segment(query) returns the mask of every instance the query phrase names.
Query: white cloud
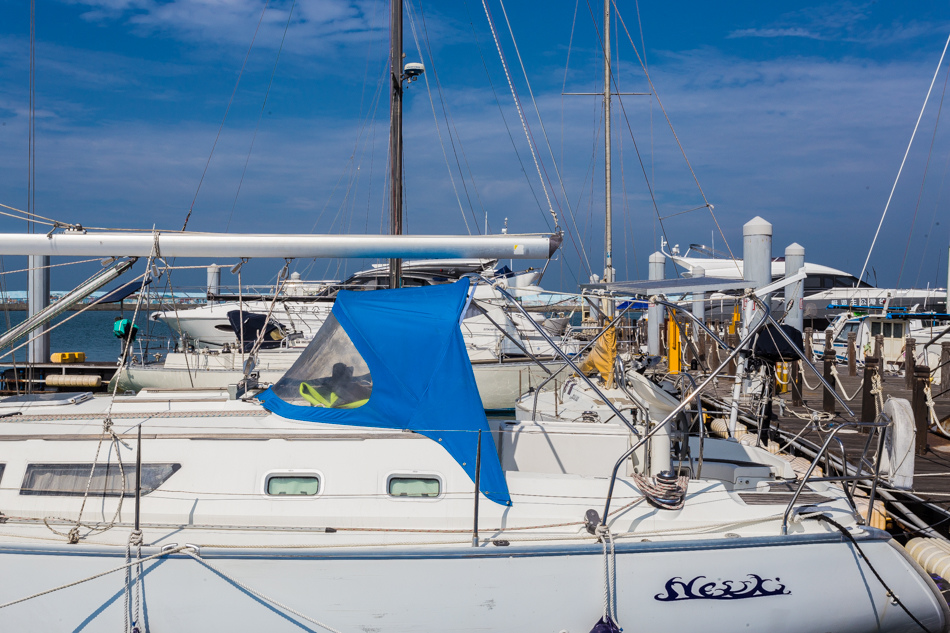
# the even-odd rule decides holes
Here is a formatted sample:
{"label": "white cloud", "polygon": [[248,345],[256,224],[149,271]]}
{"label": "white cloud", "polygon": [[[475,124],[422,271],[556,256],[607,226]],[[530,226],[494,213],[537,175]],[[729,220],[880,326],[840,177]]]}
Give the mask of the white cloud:
{"label": "white cloud", "polygon": [[327,51],[343,45],[351,45],[375,39],[388,28],[388,14],[381,0],[323,0],[319,2],[290,2],[286,0],[269,2],[265,12],[265,3],[258,0],[173,0],[169,2],[154,0],[63,0],[89,9],[82,14],[85,20],[102,23],[126,23],[132,31],[144,36],[160,33],[197,45],[223,44],[240,44],[246,46],[257,30],[256,46],[277,47],[280,43],[292,5],[293,13],[290,29],[296,48],[311,51]]}
{"label": "white cloud", "polygon": [[731,38],[781,38],[785,37],[856,43],[871,47],[880,47],[908,41],[923,36],[946,33],[946,25],[916,21],[895,22],[885,25],[875,22],[873,12],[878,9],[873,2],[859,3],[846,1],[823,4],[785,13],[771,24],[762,26],[734,30],[726,37]]}

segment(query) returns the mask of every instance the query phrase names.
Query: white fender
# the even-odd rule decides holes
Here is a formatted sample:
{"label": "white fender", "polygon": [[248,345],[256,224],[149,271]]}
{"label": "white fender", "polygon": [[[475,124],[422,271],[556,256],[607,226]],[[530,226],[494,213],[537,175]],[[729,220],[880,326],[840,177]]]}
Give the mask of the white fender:
{"label": "white fender", "polygon": [[915,459],[914,454],[916,435],[916,426],[913,412],[910,402],[905,399],[890,398],[884,405],[884,413],[891,419],[886,431],[885,442],[885,448],[882,465],[882,474],[886,474],[889,483],[896,488],[906,490],[912,489],[913,485]]}

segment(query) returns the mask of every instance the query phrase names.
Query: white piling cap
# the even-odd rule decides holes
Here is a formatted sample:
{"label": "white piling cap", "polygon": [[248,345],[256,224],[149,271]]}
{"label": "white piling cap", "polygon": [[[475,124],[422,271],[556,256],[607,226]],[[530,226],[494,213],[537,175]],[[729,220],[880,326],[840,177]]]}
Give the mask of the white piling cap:
{"label": "white piling cap", "polygon": [[657,251],[651,254],[649,258],[649,263],[665,263],[666,257],[662,252]]}
{"label": "white piling cap", "polygon": [[758,235],[772,235],[772,224],[759,216],[757,216],[743,225],[743,236]]}
{"label": "white piling cap", "polygon": [[785,253],[786,257],[798,255],[799,256],[805,256],[805,248],[797,243],[794,243],[785,248]]}

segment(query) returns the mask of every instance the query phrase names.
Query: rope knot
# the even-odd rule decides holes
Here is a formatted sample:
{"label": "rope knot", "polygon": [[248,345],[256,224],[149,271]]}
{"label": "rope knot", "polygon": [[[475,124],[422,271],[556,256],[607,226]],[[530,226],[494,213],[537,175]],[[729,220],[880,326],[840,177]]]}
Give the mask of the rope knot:
{"label": "rope knot", "polygon": [[67,536],[67,544],[78,544],[80,539],[78,526],[74,526],[74,527],[70,529],[66,536]]}
{"label": "rope knot", "polygon": [[139,546],[143,544],[143,531],[136,529],[130,533],[129,540],[129,544],[135,546]]}

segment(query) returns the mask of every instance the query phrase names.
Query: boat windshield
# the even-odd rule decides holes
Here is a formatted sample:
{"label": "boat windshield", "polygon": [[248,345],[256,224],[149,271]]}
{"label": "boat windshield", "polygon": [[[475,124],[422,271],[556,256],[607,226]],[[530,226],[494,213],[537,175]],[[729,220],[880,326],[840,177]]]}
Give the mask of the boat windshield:
{"label": "boat windshield", "polygon": [[289,404],[327,408],[352,409],[363,406],[371,396],[372,380],[368,366],[336,318],[331,314],[303,353],[286,373],[272,388],[275,394]]}

